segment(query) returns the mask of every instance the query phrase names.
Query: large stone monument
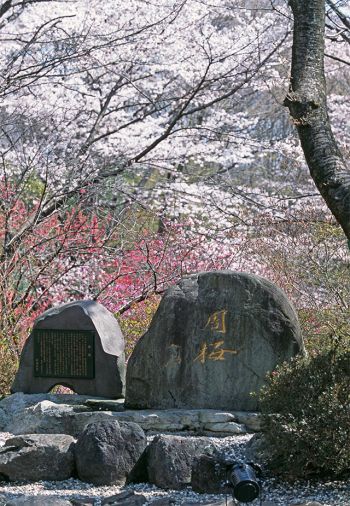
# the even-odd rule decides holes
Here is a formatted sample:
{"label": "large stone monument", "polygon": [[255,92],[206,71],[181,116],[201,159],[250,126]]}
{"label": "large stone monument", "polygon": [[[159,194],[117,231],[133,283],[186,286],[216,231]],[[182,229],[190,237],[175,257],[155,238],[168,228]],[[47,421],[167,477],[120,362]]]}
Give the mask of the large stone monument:
{"label": "large stone monument", "polygon": [[209,408],[235,410],[258,410],[258,400],[250,394],[258,391],[263,384],[266,373],[273,370],[277,365],[304,350],[298,319],[294,310],[284,293],[269,281],[254,275],[229,271],[213,271],[190,276],[167,290],[153,319],[149,329],[137,344],[128,362],[126,388],[126,406],[130,408]]}
{"label": "large stone monument", "polygon": [[110,312],[100,304],[94,301],[87,300],[73,302],[49,309],[36,319],[31,335],[26,342],[21,355],[19,368],[12,387],[12,392],[35,393],[42,393],[50,391],[55,385],[62,385],[67,386],[79,394],[113,398],[120,398],[124,395],[125,374],[124,340],[118,322]]}

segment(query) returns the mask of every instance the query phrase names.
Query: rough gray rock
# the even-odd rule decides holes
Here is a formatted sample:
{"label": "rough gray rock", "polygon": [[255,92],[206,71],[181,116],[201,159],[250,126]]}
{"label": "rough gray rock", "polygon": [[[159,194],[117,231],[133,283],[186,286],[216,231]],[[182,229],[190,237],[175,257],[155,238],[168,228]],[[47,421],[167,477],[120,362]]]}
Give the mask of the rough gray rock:
{"label": "rough gray rock", "polygon": [[165,489],[180,489],[190,485],[191,479],[191,470],[193,459],[197,456],[204,453],[210,454],[214,451],[214,447],[209,438],[201,437],[188,437],[165,435],[159,435],[154,438],[148,448],[148,457],[147,468],[149,481],[159,487]]}
{"label": "rough gray rock", "polygon": [[[27,408],[35,405],[43,401],[49,401],[55,404],[68,404],[71,406],[77,406],[81,408],[89,401],[103,401],[104,399],[98,397],[94,397],[86,395],[68,394],[54,394],[50,393],[28,394],[20,392],[16,392],[1,399],[0,404],[1,409],[6,413],[6,416],[13,416],[22,413]],[[111,401],[114,402],[124,402],[121,400]],[[87,404],[86,409],[91,409]]]}
{"label": "rough gray rock", "polygon": [[326,504],[322,504],[318,502],[314,501],[307,501],[305,502],[297,503],[293,503],[293,506],[327,506]]}
{"label": "rough gray rock", "polygon": [[[33,331],[26,342],[21,355],[19,368],[12,386],[12,392],[36,393],[47,392],[59,383],[68,386],[77,393],[95,396],[106,397],[113,399],[123,397],[125,384],[125,370],[124,339],[118,323],[113,314],[96,301],[86,300],[84,301],[77,301],[49,309],[37,318],[34,324]],[[55,374],[51,376],[34,374],[34,333],[43,329],[61,331],[94,331],[94,371],[90,378],[82,377],[77,368],[75,372],[66,377]],[[67,353],[63,353],[61,359],[58,353],[63,345],[58,334],[53,338],[60,343],[59,349],[51,353],[50,362],[43,351],[44,362],[50,371],[61,370],[63,361],[67,361]],[[80,350],[76,353],[71,353],[67,363],[72,364],[74,360],[79,362],[78,353],[82,362],[88,351]],[[68,340],[66,346],[71,346],[71,340]],[[46,349],[50,345],[46,339]]]}
{"label": "rough gray rock", "polygon": [[148,501],[145,496],[141,494],[136,494],[134,491],[128,490],[121,493],[102,499],[101,506],[140,506]]}
{"label": "rough gray rock", "polygon": [[4,478],[11,481],[24,480],[32,481],[47,480],[64,480],[69,478],[73,475],[74,469],[74,461],[73,446],[74,440],[71,436],[54,434],[49,435],[43,434],[38,435],[34,434],[17,436],[7,439],[4,446],[0,450],[0,473]]}
{"label": "rough gray rock", "polygon": [[89,423],[96,423],[113,418],[113,414],[109,412],[103,412],[99,411],[93,412],[89,410],[81,412],[79,407],[62,404],[56,404],[50,401],[42,401],[37,404],[29,407],[21,414],[14,417],[11,424],[7,425],[8,429],[14,434],[38,433],[55,434],[68,434],[77,438]]}
{"label": "rough gray rock", "polygon": [[[81,431],[87,423],[97,420],[103,419],[103,415],[96,413],[100,410],[94,410],[86,401],[99,401],[99,397],[93,399],[89,396],[62,394],[24,394],[20,392],[7,396],[0,401],[0,430],[17,434],[42,433],[63,433],[75,435]],[[95,419],[95,413],[99,418]],[[72,425],[72,429],[68,428]]]}
{"label": "rough gray rock", "polygon": [[265,463],[267,458],[271,451],[268,444],[265,439],[263,434],[255,434],[246,445],[246,456],[248,460],[261,464]]}
{"label": "rough gray rock", "polygon": [[307,502],[296,503],[292,506],[328,506],[315,501],[305,501]]}
{"label": "rough gray rock", "polygon": [[147,446],[128,475],[126,483],[149,483],[148,463],[149,451],[149,446]]}
{"label": "rough gray rock", "polygon": [[192,463],[191,484],[193,490],[198,493],[221,494],[232,494],[232,487],[228,487],[228,467],[224,461],[216,454],[212,455],[200,455],[194,458]]}
{"label": "rough gray rock", "polygon": [[161,497],[152,501],[151,504],[154,506],[170,506],[176,503],[176,502],[175,498],[169,497]]}
{"label": "rough gray rock", "polygon": [[134,466],[144,450],[147,444],[146,436],[141,428],[137,424],[129,422],[103,421],[103,422],[89,424],[80,436],[75,446],[76,467],[79,478],[83,481],[99,485],[124,485],[128,474]]}
{"label": "rough gray rock", "polygon": [[23,496],[12,499],[7,502],[5,506],[64,506],[72,506],[72,504],[69,500],[41,495],[43,496]]}
{"label": "rough gray rock", "polygon": [[250,431],[257,431],[257,432],[261,431],[261,417],[260,413],[255,412],[243,411],[234,411],[233,413],[237,422],[240,424],[244,424]]}
{"label": "rough gray rock", "polygon": [[[182,503],[182,506],[236,506],[237,503],[233,501],[233,497],[223,497],[223,498],[215,500],[209,500],[209,501],[194,503],[196,502],[186,503]],[[265,506],[263,503],[261,506]]]}
{"label": "rough gray rock", "polygon": [[286,296],[279,288],[263,278],[249,274],[227,271],[213,271],[190,276],[167,290],[147,332],[138,342],[129,360],[127,369],[126,408],[158,408],[162,409],[177,408],[212,408],[232,410],[257,410],[258,400],[250,394],[259,390],[263,384],[266,373],[304,349],[297,316]]}
{"label": "rough gray rock", "polygon": [[3,408],[0,407],[0,432],[5,431],[6,431],[5,429],[8,424],[10,420],[10,419],[6,412]]}
{"label": "rough gray rock", "polygon": [[226,422],[224,423],[208,423],[205,425],[205,429],[212,432],[216,433],[225,434],[244,434],[247,432],[246,428],[242,425],[238,424],[234,422]]}
{"label": "rough gray rock", "polygon": [[96,503],[96,499],[94,498],[80,498],[76,499],[71,499],[70,501],[72,506],[94,506]]}

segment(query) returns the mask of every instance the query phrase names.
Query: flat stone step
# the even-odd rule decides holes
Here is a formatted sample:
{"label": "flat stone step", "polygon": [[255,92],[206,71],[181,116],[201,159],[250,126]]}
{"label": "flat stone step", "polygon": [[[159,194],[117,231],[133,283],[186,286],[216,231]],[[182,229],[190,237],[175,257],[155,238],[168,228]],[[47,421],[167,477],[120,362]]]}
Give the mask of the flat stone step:
{"label": "flat stone step", "polygon": [[114,401],[95,399],[84,402],[87,407],[101,411],[110,410],[116,418],[121,421],[131,421],[140,424],[144,430],[162,430],[177,431],[188,430],[198,431],[202,430],[217,433],[239,434],[248,432],[257,432],[261,430],[261,415],[255,412],[237,411],[230,411],[214,409],[200,409],[188,410],[184,409],[150,410],[125,410],[120,400]]}
{"label": "flat stone step", "polygon": [[[105,399],[74,395],[65,395],[60,398],[58,394],[54,395],[34,395],[17,393],[0,401],[0,430],[16,434],[33,433],[68,433],[75,436],[76,431],[80,431],[86,424],[111,417],[121,421],[136,422],[146,431],[153,432],[179,432],[183,431],[205,433],[219,436],[223,435],[244,434],[248,432],[257,432],[261,430],[261,415],[255,412],[241,411],[230,411],[215,409],[169,409],[157,410],[151,409],[137,410],[125,409],[123,399]],[[67,431],[69,427],[73,429],[69,432],[61,432],[61,427]]]}

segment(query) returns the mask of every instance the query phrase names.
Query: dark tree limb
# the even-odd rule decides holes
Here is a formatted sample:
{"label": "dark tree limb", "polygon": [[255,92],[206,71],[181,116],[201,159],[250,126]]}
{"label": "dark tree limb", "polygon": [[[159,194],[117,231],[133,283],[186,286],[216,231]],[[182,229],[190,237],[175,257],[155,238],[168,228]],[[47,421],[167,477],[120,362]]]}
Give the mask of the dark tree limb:
{"label": "dark tree limb", "polygon": [[294,122],[297,128],[303,151],[312,177],[318,189],[349,241],[350,241],[350,173],[332,132],[327,111],[326,94],[326,85],[324,71],[324,39],[325,17],[325,0],[289,0],[294,16],[292,63],[290,89],[284,103],[289,109]]}
{"label": "dark tree limb", "polygon": [[340,10],[333,2],[332,0],[326,0],[326,2],[329,6],[336,14],[343,24],[349,31],[350,29],[350,21]]}

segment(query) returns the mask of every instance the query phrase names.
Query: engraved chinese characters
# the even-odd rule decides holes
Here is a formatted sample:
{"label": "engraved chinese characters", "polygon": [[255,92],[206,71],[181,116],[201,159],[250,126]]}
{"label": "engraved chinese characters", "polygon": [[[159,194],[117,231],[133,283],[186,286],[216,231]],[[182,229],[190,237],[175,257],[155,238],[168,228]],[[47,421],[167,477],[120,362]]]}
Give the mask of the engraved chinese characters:
{"label": "engraved chinese characters", "polygon": [[239,410],[257,410],[257,399],[249,394],[262,386],[265,375],[279,363],[291,357],[303,348],[298,321],[293,309],[283,292],[265,279],[248,274],[226,271],[213,271],[184,278],[179,284],[170,288],[165,295],[147,333],[141,338],[129,360],[127,374],[126,402],[128,407],[143,408],[213,408]]}
{"label": "engraved chinese characters", "polygon": [[[202,341],[199,354],[195,357],[194,361],[198,361],[203,364],[207,360],[225,360],[225,354],[232,354],[234,355],[238,353],[238,350],[228,349],[224,348],[225,344],[225,339],[220,339],[209,343],[206,341]],[[210,329],[213,334],[217,333],[226,334],[226,318],[227,310],[223,310],[215,312],[209,316],[207,323],[205,327]]]}
{"label": "engraved chinese characters", "polygon": [[12,388],[13,392],[21,391],[25,393],[42,393],[48,391],[57,384],[67,385],[77,393],[82,394],[113,398],[120,398],[124,395],[125,373],[124,340],[117,321],[109,311],[95,301],[78,301],[50,309],[42,314],[35,322],[34,328],[23,349],[19,368]]}
{"label": "engraved chinese characters", "polygon": [[67,331],[59,330],[33,329],[34,347],[34,377],[73,378],[81,378],[90,379],[94,378],[95,373],[94,368],[94,332],[90,331],[72,330]]}

